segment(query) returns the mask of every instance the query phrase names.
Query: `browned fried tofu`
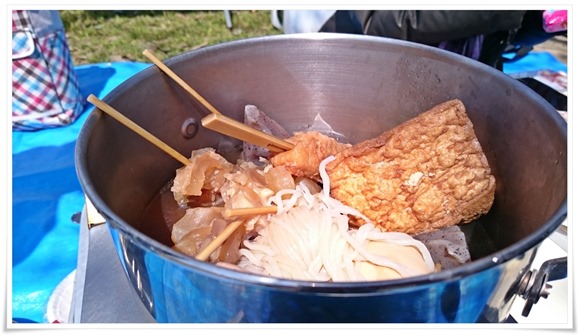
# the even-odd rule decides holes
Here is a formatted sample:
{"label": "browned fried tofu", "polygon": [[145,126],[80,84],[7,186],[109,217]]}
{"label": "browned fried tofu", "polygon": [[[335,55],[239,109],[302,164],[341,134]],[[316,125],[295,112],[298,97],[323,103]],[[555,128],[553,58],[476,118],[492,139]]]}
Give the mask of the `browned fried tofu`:
{"label": "browned fried tofu", "polygon": [[306,132],[298,132],[286,140],[294,145],[293,149],[277,154],[270,159],[271,164],[276,167],[279,166],[284,166],[292,175],[300,177],[308,177],[314,179],[318,179],[319,173],[319,166],[321,161],[329,156],[334,155],[340,151],[349,147],[351,144],[344,144],[340,143],[334,139],[315,131],[310,131]]}
{"label": "browned fried tofu", "polygon": [[[384,231],[395,231],[416,234],[471,221],[488,212],[493,202],[496,183],[462,101],[452,100],[435,107],[372,139],[357,144],[338,153],[335,160],[326,165],[330,179],[331,196],[360,211]],[[357,219],[352,224],[361,226],[363,220]]]}

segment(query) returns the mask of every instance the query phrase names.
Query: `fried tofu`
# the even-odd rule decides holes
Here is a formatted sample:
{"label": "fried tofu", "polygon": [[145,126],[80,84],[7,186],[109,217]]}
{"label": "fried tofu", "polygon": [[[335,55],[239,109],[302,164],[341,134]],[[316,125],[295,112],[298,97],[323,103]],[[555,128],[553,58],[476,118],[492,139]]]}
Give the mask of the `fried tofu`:
{"label": "fried tofu", "polygon": [[[328,164],[326,168],[330,178],[331,196],[360,211],[384,231],[404,232],[412,235],[469,222],[488,212],[494,200],[496,182],[463,103],[459,100],[451,100],[435,107],[372,139],[359,143],[336,154],[336,159]],[[352,225],[357,226],[364,224],[361,219],[353,219]]]}
{"label": "fried tofu", "polygon": [[286,168],[292,175],[299,177],[306,177],[319,180],[319,167],[322,160],[343,150],[351,146],[350,144],[346,144],[340,143],[334,139],[318,132],[312,131],[306,132],[298,132],[286,140],[294,145],[293,149],[277,154],[270,159],[271,164],[275,167],[282,166]]}

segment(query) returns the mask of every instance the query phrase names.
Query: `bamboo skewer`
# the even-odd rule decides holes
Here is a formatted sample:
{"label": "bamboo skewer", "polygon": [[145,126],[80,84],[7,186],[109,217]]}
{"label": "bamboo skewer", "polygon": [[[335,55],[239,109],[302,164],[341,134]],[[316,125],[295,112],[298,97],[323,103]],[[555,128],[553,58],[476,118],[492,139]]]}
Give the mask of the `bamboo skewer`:
{"label": "bamboo skewer", "polygon": [[213,114],[207,116],[202,119],[202,125],[207,128],[242,141],[263,147],[275,152],[281,152],[292,149],[294,145],[284,140],[267,133],[259,131],[224,115],[217,115]]}
{"label": "bamboo skewer", "polygon": [[212,252],[225,242],[225,240],[243,224],[246,220],[238,220],[229,224],[214,240],[210,242],[210,244],[194,257],[198,260],[204,261],[210,256]]}
{"label": "bamboo skewer", "polygon": [[235,217],[247,217],[261,215],[272,214],[277,212],[278,206],[263,206],[261,207],[250,207],[246,208],[228,209],[224,209],[222,212],[223,217],[227,219]]}
{"label": "bamboo skewer", "polygon": [[[231,223],[199,253],[194,257],[198,260],[205,261],[213,251],[223,244],[227,238],[237,230],[245,221],[245,219],[240,219]],[[235,217],[244,217],[276,213],[277,209],[277,206],[265,206],[261,207],[255,207],[231,209],[224,209],[221,214],[227,219]]]}
{"label": "bamboo skewer", "polygon": [[[205,106],[212,113],[201,120],[203,126],[225,135],[266,148],[275,152],[281,152],[292,149],[294,145],[284,140],[252,128],[242,123],[223,115],[170,69],[146,49],[142,53],[150,59],[153,63]],[[191,161],[107,104],[91,94],[87,100],[104,112],[147,140],[183,164],[188,165]],[[228,225],[225,230],[221,233],[204,249],[194,258],[204,262],[216,248],[222,245],[229,236],[243,224],[246,220],[236,220]],[[266,206],[262,207],[233,209],[224,209],[223,214],[224,218],[243,217],[275,213],[278,206]]]}
{"label": "bamboo skewer", "polygon": [[212,113],[202,120],[202,125],[217,132],[239,140],[263,147],[275,152],[282,152],[293,148],[293,144],[267,133],[259,131],[233,119],[227,117],[221,113],[177,75],[147,49],[142,53],[151,60],[154,64],[199,101]]}
{"label": "bamboo skewer", "polygon": [[[185,165],[191,163],[191,161],[138,125],[126,117],[118,111],[95,96],[90,94],[87,100],[98,108],[124,125],[173,157]],[[195,257],[199,260],[204,262],[213,251],[219,247],[238,227],[246,221],[244,220],[236,220],[228,225],[225,230],[221,233],[203,250]],[[223,212],[225,218],[253,216],[257,215],[273,213],[277,212],[277,206],[265,206],[265,207],[226,209]]]}
{"label": "bamboo skewer", "polygon": [[104,112],[118,121],[144,138],[165,152],[185,165],[186,165],[192,162],[187,158],[166,144],[141,127],[129,119],[109,105],[104,102],[100,100],[95,96],[91,94],[87,99],[90,102]]}
{"label": "bamboo skewer", "polygon": [[221,115],[221,113],[207,101],[198,93],[170,69],[148,50],[146,48],[143,52],[144,55],[151,60],[154,64],[175,81],[183,88],[193,96],[199,101],[213,114]]}

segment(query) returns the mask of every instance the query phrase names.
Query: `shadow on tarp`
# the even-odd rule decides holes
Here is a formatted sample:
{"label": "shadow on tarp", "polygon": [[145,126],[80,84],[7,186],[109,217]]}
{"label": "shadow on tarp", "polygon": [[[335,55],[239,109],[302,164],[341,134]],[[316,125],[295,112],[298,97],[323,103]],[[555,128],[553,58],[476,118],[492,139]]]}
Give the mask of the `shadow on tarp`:
{"label": "shadow on tarp", "polygon": [[81,92],[85,102],[84,110],[80,117],[71,125],[32,132],[12,131],[12,311],[12,316],[14,321],[44,322],[48,301],[54,289],[66,276],[76,268],[78,251],[79,225],[71,218],[81,212],[86,200],[76,173],[74,158],[76,142],[80,131],[93,106],[85,101],[89,94],[102,98],[124,81],[150,65],[145,63],[120,62],[84,65],[75,68]]}
{"label": "shadow on tarp", "polygon": [[[85,100],[90,93],[102,99],[105,96],[112,90],[126,80],[141,71],[152,65],[148,63],[130,62],[119,62],[115,63],[102,63],[78,66],[75,69],[80,86],[81,94]],[[91,104],[90,106],[89,110],[93,109]]]}
{"label": "shadow on tarp", "polygon": [[100,65],[87,65],[89,66],[77,67],[75,70],[80,86],[81,94],[85,103],[85,108],[90,107],[92,110],[92,106],[85,99],[91,94],[99,97],[110,78],[114,76],[117,71],[113,68]]}
{"label": "shadow on tarp", "polygon": [[[58,211],[62,211],[66,218],[71,218],[76,213],[82,211],[82,203],[84,197],[81,198],[81,207],[70,208],[66,206],[62,209],[57,208],[58,202],[61,196],[77,191],[82,191],[76,175],[74,160],[74,151],[75,143],[73,142],[61,146],[35,148],[13,156],[13,251],[13,266],[17,265],[28,257],[34,250],[45,234],[55,228]],[[70,237],[63,237],[63,244],[67,244]]]}

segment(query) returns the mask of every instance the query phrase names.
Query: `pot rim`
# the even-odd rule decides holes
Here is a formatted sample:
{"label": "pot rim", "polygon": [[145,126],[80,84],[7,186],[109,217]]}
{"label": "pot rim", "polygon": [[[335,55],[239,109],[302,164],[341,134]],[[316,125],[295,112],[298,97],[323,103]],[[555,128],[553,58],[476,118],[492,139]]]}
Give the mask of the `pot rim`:
{"label": "pot rim", "polygon": [[[87,197],[106,220],[109,228],[129,237],[143,249],[153,251],[161,257],[198,272],[214,277],[227,278],[231,280],[259,286],[265,286],[283,290],[328,293],[356,293],[373,292],[409,286],[414,286],[460,278],[487,270],[519,256],[543,242],[567,218],[567,198],[566,196],[558,208],[540,228],[517,242],[484,257],[454,268],[419,276],[390,280],[355,282],[322,282],[285,279],[242,272],[218,266],[212,263],[203,262],[176,251],[139,231],[116,215],[99,196],[88,174],[85,151],[94,126],[99,120],[94,108],[81,129],[75,150],[75,157],[77,174]],[[302,40],[340,39],[357,40],[373,40],[379,43],[397,44],[435,53],[443,53],[448,58],[468,63],[473,67],[488,71],[497,71],[499,75],[511,79],[507,74],[481,63],[441,49],[406,41],[374,36],[328,33],[301,33],[298,34],[274,35],[250,38],[226,42],[190,51],[168,59],[165,63],[169,65],[191,55],[228,48],[242,44],[291,39]],[[562,134],[567,137],[566,123],[550,104],[518,80],[513,80],[513,84],[521,90],[529,90],[531,99],[537,104],[545,105],[547,109],[553,110],[552,119]],[[107,101],[113,100],[128,86],[151,74],[156,68],[152,65],[123,82],[102,100]]]}

